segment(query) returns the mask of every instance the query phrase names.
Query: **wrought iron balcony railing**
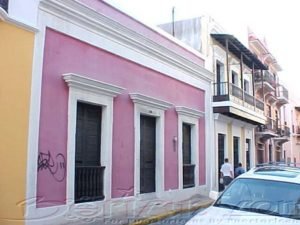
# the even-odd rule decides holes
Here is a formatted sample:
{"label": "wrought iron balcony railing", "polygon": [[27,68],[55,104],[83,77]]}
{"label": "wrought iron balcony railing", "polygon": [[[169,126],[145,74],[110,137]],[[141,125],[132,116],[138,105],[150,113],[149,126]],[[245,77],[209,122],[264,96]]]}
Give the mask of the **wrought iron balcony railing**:
{"label": "wrought iron balcony railing", "polygon": [[296,129],[296,134],[300,134],[300,126],[297,126]]}
{"label": "wrought iron balcony railing", "polygon": [[278,121],[275,120],[269,117],[267,117],[267,123],[265,125],[261,125],[257,127],[257,132],[265,132],[270,131],[268,132],[273,132],[274,134],[278,132]]}
{"label": "wrought iron balcony railing", "polygon": [[229,97],[229,96],[233,96],[240,99],[249,104],[256,107],[261,110],[264,111],[264,103],[261,101],[257,99],[252,95],[244,91],[239,87],[235,85],[232,83],[225,82],[222,82],[218,83],[214,83],[214,101],[226,101],[230,100]]}
{"label": "wrought iron balcony railing", "polygon": [[104,171],[105,167],[97,166],[76,166],[75,169],[75,203],[86,202],[103,200],[104,198],[103,188],[104,176]]}
{"label": "wrought iron balcony railing", "polygon": [[0,0],[0,7],[3,8],[7,13],[8,11],[8,2],[10,1],[6,0]]}
{"label": "wrought iron balcony railing", "polygon": [[195,185],[195,165],[191,164],[184,164],[183,167],[183,188],[185,188],[194,187]]}
{"label": "wrought iron balcony railing", "polygon": [[251,95],[245,92],[244,95],[245,101],[249,104],[254,106],[255,104],[255,100],[254,96]]}
{"label": "wrought iron balcony railing", "polygon": [[262,82],[260,81],[268,82],[271,86],[275,88],[276,86],[276,80],[274,76],[275,75],[273,75],[268,71],[264,71],[262,78],[260,72],[259,73],[255,73],[255,82]]}
{"label": "wrought iron balcony railing", "polygon": [[261,110],[264,111],[264,103],[258,99],[254,100],[256,101],[256,107]]}
{"label": "wrought iron balcony railing", "polygon": [[288,126],[282,125],[278,127],[277,134],[281,137],[285,136],[286,137],[290,137],[291,134],[290,129]]}
{"label": "wrought iron balcony railing", "polygon": [[239,87],[231,83],[229,83],[230,94],[241,99],[243,99],[243,90]]}
{"label": "wrought iron balcony railing", "polygon": [[278,97],[284,97],[285,99],[289,99],[289,95],[287,87],[286,89],[283,85],[280,85],[278,88]]}
{"label": "wrought iron balcony railing", "polygon": [[269,117],[267,117],[267,121],[266,128],[269,130],[274,132],[275,134],[278,129],[278,121],[275,120]]}

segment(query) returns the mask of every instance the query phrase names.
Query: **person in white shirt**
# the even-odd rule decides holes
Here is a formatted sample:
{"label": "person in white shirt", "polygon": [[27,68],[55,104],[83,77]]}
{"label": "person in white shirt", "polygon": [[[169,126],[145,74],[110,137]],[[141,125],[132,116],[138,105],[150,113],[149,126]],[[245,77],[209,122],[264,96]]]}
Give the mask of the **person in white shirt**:
{"label": "person in white shirt", "polygon": [[226,158],[224,159],[224,163],[221,167],[221,170],[220,170],[222,178],[223,178],[223,184],[225,188],[230,184],[234,177],[233,170],[233,168],[231,164],[229,163],[228,158]]}

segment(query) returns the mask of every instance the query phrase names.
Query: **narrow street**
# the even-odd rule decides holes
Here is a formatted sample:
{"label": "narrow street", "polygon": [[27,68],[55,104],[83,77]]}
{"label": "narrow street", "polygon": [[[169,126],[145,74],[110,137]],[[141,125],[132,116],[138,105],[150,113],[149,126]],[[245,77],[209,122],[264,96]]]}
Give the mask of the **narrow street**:
{"label": "narrow street", "polygon": [[[251,220],[251,215],[282,219],[290,222],[259,222],[260,225],[300,224],[300,103],[298,57],[300,46],[297,35],[299,17],[297,1],[252,1],[247,4],[232,0],[224,1],[213,0],[209,1],[63,0],[0,0],[0,137],[0,192],[0,225],[90,225],[195,224],[199,225],[218,224],[258,224]],[[241,222],[246,216],[250,222]]]}
{"label": "narrow street", "polygon": [[199,212],[205,209],[202,208],[201,209],[197,209],[199,210],[183,213],[181,213],[176,215],[162,220],[155,223],[150,224],[152,225],[172,225],[182,225],[186,224],[186,222]]}

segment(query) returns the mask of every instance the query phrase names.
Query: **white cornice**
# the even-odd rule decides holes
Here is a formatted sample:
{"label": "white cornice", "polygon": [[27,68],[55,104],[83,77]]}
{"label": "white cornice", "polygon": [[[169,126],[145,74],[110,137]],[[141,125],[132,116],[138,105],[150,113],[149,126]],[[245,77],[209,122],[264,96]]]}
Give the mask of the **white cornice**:
{"label": "white cornice", "polygon": [[132,93],[131,92],[130,97],[134,103],[139,104],[153,108],[162,109],[162,110],[166,110],[171,107],[172,107],[172,104],[168,102],[151,97],[137,93]]}
{"label": "white cornice", "polygon": [[92,79],[79,75],[72,73],[66,73],[68,74],[63,74],[63,78],[68,85],[70,87],[75,88],[81,90],[87,91],[112,97],[114,97],[121,93],[121,92],[125,89],[120,87],[102,82]]}
{"label": "white cornice", "polygon": [[3,21],[7,19],[8,17],[7,13],[6,12],[3,8],[0,7],[0,21]]}
{"label": "white cornice", "polygon": [[214,74],[207,70],[202,66],[195,63],[178,54],[143,35],[142,35],[127,27],[99,13],[77,1],[71,0],[49,0],[45,1],[42,1],[40,5],[40,9],[71,23],[76,24],[102,36],[110,40],[132,49],[150,57],[158,61],[169,64],[169,65],[181,70],[193,77],[210,82],[213,80]]}
{"label": "white cornice", "polygon": [[227,123],[227,124],[230,123],[236,126],[242,127],[248,129],[252,129],[256,128],[256,125],[251,124],[234,118],[218,113],[214,113],[215,115],[214,119],[220,122]]}
{"label": "white cornice", "polygon": [[204,116],[205,114],[204,112],[193,109],[187,107],[181,106],[176,106],[176,110],[179,115],[182,115],[190,117],[197,118],[197,119]]}
{"label": "white cornice", "polygon": [[0,7],[0,22],[2,21],[6,21],[6,22],[21,28],[31,32],[35,32],[34,33],[38,32],[38,29],[32,26],[26,24],[13,18],[8,15],[4,9]]}
{"label": "white cornice", "polygon": [[263,110],[261,114],[253,110],[247,108],[234,102],[230,101],[224,101],[222,102],[213,102],[212,105],[214,107],[221,107],[225,106],[232,107],[249,114],[252,116],[253,116],[262,120],[266,120],[266,118],[263,114]]}

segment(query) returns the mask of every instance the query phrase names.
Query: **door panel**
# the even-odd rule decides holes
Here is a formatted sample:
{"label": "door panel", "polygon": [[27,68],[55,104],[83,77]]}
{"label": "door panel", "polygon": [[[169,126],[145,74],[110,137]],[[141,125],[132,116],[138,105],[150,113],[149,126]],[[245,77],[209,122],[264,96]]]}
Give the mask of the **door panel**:
{"label": "door panel", "polygon": [[156,172],[155,174],[156,162],[155,164],[156,158],[156,118],[148,116],[141,115],[140,120],[140,193],[148,193],[155,192],[155,178]]}
{"label": "door panel", "polygon": [[240,142],[240,138],[238,137],[234,137],[233,140],[234,156],[234,170],[238,167],[239,159],[239,154]]}
{"label": "door panel", "polygon": [[[220,170],[225,158],[224,150],[225,148],[225,134],[220,134],[219,132],[218,137],[218,175],[219,173],[218,182],[220,179]],[[224,189],[224,185],[219,183],[219,191],[223,191]]]}
{"label": "door panel", "polygon": [[182,147],[183,153],[182,151],[183,157],[183,188],[185,188],[194,187],[195,185],[195,166],[196,165],[192,164],[191,145],[191,134],[192,126],[189,124],[183,123],[182,126],[182,136],[183,138],[182,143]]}
{"label": "door panel", "polygon": [[183,149],[183,164],[191,164],[191,126],[188,124],[183,123],[182,127],[183,131]]}
{"label": "door panel", "polygon": [[250,161],[251,147],[250,139],[246,139],[246,144],[247,148],[246,155],[246,169],[247,171],[250,170],[251,164],[250,166]]}
{"label": "door panel", "polygon": [[77,105],[76,137],[75,158],[75,203],[86,202],[94,201],[104,199],[103,190],[103,186],[104,168],[101,164],[101,124],[102,110],[101,106],[97,106],[89,104],[78,102]]}

